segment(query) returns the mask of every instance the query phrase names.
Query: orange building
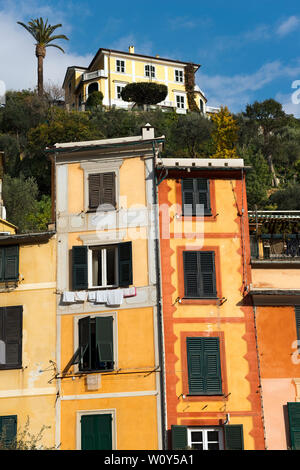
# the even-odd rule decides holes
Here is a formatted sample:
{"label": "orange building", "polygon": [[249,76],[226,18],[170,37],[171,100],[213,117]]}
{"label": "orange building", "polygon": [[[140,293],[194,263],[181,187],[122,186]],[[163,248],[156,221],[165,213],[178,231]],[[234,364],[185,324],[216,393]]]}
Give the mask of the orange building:
{"label": "orange building", "polygon": [[264,439],[261,409],[260,389],[253,310],[246,294],[251,283],[250,254],[245,183],[245,168],[242,159],[168,159],[157,160],[160,213],[160,239],[164,328],[166,394],[168,447],[174,449],[190,448],[207,450],[222,449],[264,449]]}
{"label": "orange building", "polygon": [[264,211],[264,212],[249,213],[251,236],[251,246],[252,284],[250,292],[253,298],[257,332],[257,337],[263,402],[266,448],[270,450],[300,449],[300,359],[298,353],[300,337],[300,290],[299,286],[300,264],[300,240],[297,232],[300,219],[300,211]]}

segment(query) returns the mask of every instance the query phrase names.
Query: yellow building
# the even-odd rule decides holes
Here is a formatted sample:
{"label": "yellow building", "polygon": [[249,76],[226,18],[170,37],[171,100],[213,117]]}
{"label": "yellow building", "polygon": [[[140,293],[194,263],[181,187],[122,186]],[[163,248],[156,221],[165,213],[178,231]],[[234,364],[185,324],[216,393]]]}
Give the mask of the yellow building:
{"label": "yellow building", "polygon": [[55,204],[57,236],[57,368],[58,395],[56,404],[57,416],[57,429],[56,444],[61,443],[61,449],[160,449],[162,444],[161,381],[159,310],[157,306],[157,252],[154,238],[155,226],[146,209],[153,203],[154,167],[154,152],[161,147],[163,138],[154,138],[154,129],[147,125],[142,130],[141,136],[96,141],[56,144],[52,150],[55,169]]}
{"label": "yellow building", "polygon": [[[89,95],[95,91],[101,91],[104,97],[103,106],[131,109],[133,104],[122,100],[121,91],[127,84],[135,82],[153,82],[166,85],[168,89],[168,94],[165,100],[158,105],[164,109],[174,109],[179,113],[186,113],[189,108],[185,83],[185,67],[190,63],[156,56],[149,56],[135,53],[134,47],[130,46],[128,52],[100,48],[88,67],[69,66],[67,70],[63,84],[67,109],[83,109]],[[194,91],[196,104],[205,115],[207,98],[196,84]],[[195,74],[200,67],[200,64],[193,64]],[[210,112],[214,112],[212,107]]]}
{"label": "yellow building", "polygon": [[[0,433],[8,441],[15,438],[17,430],[22,433],[29,418],[29,433],[36,437],[43,426],[47,426],[38,445],[53,447],[55,443],[55,415],[56,383],[51,380],[55,375],[55,352],[56,336],[55,332],[56,310],[55,296],[56,280],[56,243],[54,231],[35,234],[15,234],[11,224],[1,220],[0,249],[0,375]],[[11,230],[10,234],[5,233]]]}

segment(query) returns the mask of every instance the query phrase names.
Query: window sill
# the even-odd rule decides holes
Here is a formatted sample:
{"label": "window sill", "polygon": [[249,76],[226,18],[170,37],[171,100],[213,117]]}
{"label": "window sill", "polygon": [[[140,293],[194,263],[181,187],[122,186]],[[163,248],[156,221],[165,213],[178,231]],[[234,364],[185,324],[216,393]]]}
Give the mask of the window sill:
{"label": "window sill", "polygon": [[227,400],[229,399],[225,397],[224,393],[220,393],[222,394],[208,395],[199,395],[193,394],[195,395],[189,394],[184,396],[183,401],[187,402],[191,402],[210,401],[222,401]]}
{"label": "window sill", "polygon": [[8,366],[0,365],[0,370],[19,370],[23,369],[22,365],[14,366]]}
{"label": "window sill", "polygon": [[182,298],[180,303],[183,304],[205,305],[209,305],[210,304],[215,305],[219,302],[219,298],[217,297],[212,297],[210,298]]}
{"label": "window sill", "polygon": [[110,373],[115,372],[115,369],[106,369],[104,370],[78,370],[76,373],[76,375],[80,375],[97,374]]}

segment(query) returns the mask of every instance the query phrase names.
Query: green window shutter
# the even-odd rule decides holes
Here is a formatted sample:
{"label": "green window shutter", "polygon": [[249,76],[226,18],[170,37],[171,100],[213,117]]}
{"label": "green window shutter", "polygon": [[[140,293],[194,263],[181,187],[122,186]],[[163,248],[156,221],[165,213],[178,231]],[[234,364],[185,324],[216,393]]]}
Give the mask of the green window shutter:
{"label": "green window shutter", "polygon": [[105,363],[104,368],[108,369],[112,369],[114,361],[113,346],[113,316],[107,317],[96,317],[96,346],[98,355],[98,359],[100,363]]}
{"label": "green window shutter", "polygon": [[0,281],[4,281],[4,269],[5,261],[4,263],[5,257],[5,249],[6,248],[2,247],[0,249]]}
{"label": "green window shutter", "polygon": [[210,185],[209,180],[202,178],[186,178],[182,180],[182,192],[183,214],[186,215],[199,215],[195,213],[198,210],[197,205],[203,205],[204,215],[211,215],[210,196]]}
{"label": "green window shutter", "polygon": [[300,450],[300,402],[290,402],[286,404],[288,408],[289,426],[290,434],[291,449],[294,450]]}
{"label": "green window shutter", "polygon": [[188,376],[189,394],[205,394],[205,375],[204,366],[203,343],[202,338],[187,338],[187,354],[188,372]]}
{"label": "green window shutter", "polygon": [[4,280],[18,280],[19,276],[19,247],[17,246],[7,246],[9,247],[5,247],[4,268]]}
{"label": "green window shutter", "polygon": [[297,338],[300,342],[300,305],[296,305],[295,308],[295,314],[296,324]]}
{"label": "green window shutter", "polygon": [[218,337],[214,338],[203,338],[203,357],[205,380],[205,390],[208,395],[217,395],[222,394],[222,379],[221,374],[220,355],[219,338]]}
{"label": "green window shutter", "polygon": [[132,285],[133,281],[132,264],[132,242],[126,242],[118,245],[118,252],[119,274],[119,287],[126,287]]}
{"label": "green window shutter", "polygon": [[225,443],[225,449],[228,450],[244,450],[243,428],[243,425],[225,425],[224,427]]}
{"label": "green window shutter", "polygon": [[197,263],[200,265],[201,279],[201,296],[206,297],[216,297],[216,283],[215,268],[214,251],[203,251],[198,253],[200,260],[201,261]]}
{"label": "green window shutter", "polygon": [[183,253],[184,273],[184,277],[185,297],[194,298],[200,297],[199,271],[198,262],[198,256],[197,252],[187,251]]}
{"label": "green window shutter", "polygon": [[82,370],[92,370],[92,360],[91,329],[91,319],[88,315],[88,317],[81,318],[78,322],[79,334],[79,346],[80,350],[79,369]]}
{"label": "green window shutter", "polygon": [[17,417],[16,415],[13,415],[9,416],[0,416],[0,439],[4,444],[4,445],[8,447],[13,444],[14,440],[16,439],[17,433]]}
{"label": "green window shutter", "polygon": [[222,395],[222,383],[220,357],[219,338],[207,338],[187,337],[187,354],[188,376],[189,393],[196,395]]}
{"label": "green window shutter", "polygon": [[14,306],[10,307],[2,307],[0,310],[0,338],[2,342],[0,346],[0,369],[8,369],[22,366],[22,313],[23,309],[22,306]]}
{"label": "green window shutter", "polygon": [[81,450],[112,450],[112,414],[99,414],[97,415],[83,415],[81,418]]}
{"label": "green window shutter", "polygon": [[72,246],[72,264],[73,286],[73,290],[83,290],[88,288],[88,246]]}
{"label": "green window shutter", "polygon": [[172,440],[172,449],[175,450],[184,450],[186,449],[188,445],[187,436],[187,427],[185,426],[177,425],[173,425],[171,426]]}
{"label": "green window shutter", "polygon": [[213,251],[187,251],[183,253],[184,277],[185,297],[190,298],[216,298],[217,293],[216,288],[215,261]]}

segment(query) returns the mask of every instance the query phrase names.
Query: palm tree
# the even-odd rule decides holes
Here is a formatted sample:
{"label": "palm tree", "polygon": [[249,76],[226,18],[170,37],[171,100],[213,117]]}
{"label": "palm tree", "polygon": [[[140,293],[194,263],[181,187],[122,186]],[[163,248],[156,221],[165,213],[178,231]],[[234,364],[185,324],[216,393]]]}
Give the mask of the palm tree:
{"label": "palm tree", "polygon": [[32,19],[26,24],[20,22],[16,22],[25,28],[34,38],[36,41],[36,49],[35,53],[38,60],[38,95],[43,97],[43,61],[46,55],[46,47],[55,47],[59,49],[64,53],[65,52],[59,45],[49,43],[57,39],[62,39],[69,40],[65,35],[51,35],[57,28],[62,26],[62,24],[57,24],[53,26],[48,23],[48,18],[45,23],[42,18],[39,19]]}

